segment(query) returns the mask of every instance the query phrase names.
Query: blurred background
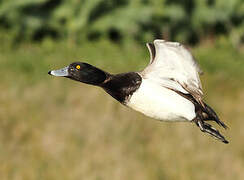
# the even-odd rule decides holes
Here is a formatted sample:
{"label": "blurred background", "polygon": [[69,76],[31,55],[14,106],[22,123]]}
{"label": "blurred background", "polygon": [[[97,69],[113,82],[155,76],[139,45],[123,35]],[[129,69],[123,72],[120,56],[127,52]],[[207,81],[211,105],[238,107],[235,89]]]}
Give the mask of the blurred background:
{"label": "blurred background", "polygon": [[[244,133],[242,129],[244,122],[244,12],[244,0],[115,0],[0,0],[0,161],[0,180],[65,179],[120,180],[124,179],[143,180],[151,179],[160,180],[174,179],[193,180],[204,179],[213,180],[218,179],[227,180],[232,179],[239,180],[244,179],[244,147],[243,143]],[[213,107],[222,119],[230,128],[226,131],[220,129],[230,142],[227,146],[202,133],[195,125],[184,123],[162,123],[144,116],[121,105],[100,89],[63,78],[56,78],[48,76],[47,72],[52,69],[62,68],[74,61],[85,61],[112,73],[118,73],[128,71],[137,71],[143,69],[149,61],[149,54],[144,43],[153,41],[156,37],[174,41],[179,41],[189,47],[205,73],[201,77],[205,94],[205,101]]]}

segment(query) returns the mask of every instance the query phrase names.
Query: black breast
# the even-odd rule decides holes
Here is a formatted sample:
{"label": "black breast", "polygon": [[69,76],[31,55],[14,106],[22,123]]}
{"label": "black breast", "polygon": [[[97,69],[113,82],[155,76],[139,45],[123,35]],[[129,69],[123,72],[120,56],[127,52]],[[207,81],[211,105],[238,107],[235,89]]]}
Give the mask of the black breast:
{"label": "black breast", "polygon": [[131,95],[140,87],[142,79],[140,75],[138,73],[132,72],[127,73],[119,74],[115,75],[111,75],[111,77],[101,85],[107,93],[111,95],[114,98],[123,104],[125,104],[127,99]]}

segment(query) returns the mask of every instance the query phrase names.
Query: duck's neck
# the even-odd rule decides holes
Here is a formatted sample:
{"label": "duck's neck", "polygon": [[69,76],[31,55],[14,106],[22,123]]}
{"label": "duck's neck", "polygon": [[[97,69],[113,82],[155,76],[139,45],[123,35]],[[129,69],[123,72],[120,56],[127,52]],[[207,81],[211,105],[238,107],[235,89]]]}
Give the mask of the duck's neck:
{"label": "duck's neck", "polygon": [[114,98],[123,104],[126,104],[126,102],[131,95],[140,87],[142,79],[140,75],[138,73],[132,72],[128,72],[130,73],[126,73],[114,75],[108,75],[108,77],[101,86],[104,90]]}

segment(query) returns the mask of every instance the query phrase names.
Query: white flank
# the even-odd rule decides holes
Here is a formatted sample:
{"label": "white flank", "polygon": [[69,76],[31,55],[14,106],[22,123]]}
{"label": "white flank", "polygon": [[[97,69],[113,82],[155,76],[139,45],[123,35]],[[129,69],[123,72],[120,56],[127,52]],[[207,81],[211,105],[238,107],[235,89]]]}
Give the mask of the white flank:
{"label": "white flank", "polygon": [[160,120],[165,121],[191,121],[195,116],[195,108],[193,103],[181,96],[175,92],[157,84],[146,79],[143,79],[139,89],[135,92],[133,94],[126,105],[131,108],[144,114],[147,116]]}

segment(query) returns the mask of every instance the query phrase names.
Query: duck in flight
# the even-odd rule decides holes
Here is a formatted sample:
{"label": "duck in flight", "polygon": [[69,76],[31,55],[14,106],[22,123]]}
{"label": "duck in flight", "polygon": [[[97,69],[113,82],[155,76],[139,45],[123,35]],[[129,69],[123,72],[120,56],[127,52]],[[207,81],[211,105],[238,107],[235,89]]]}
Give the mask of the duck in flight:
{"label": "duck in flight", "polygon": [[171,122],[182,121],[195,123],[201,131],[206,133],[225,143],[229,143],[220,132],[207,122],[211,120],[226,129],[227,127],[218,117],[212,108],[203,101],[203,93],[201,83],[199,76],[202,72],[191,54],[184,46],[177,42],[170,42],[163,40],[154,40],[154,43],[146,43],[150,53],[150,62],[144,70],[137,72],[132,72],[117,74],[111,74],[89,64],[82,62],[75,62],[64,68],[58,70],[54,70],[47,72],[51,75],[64,77],[84,83],[101,87],[114,98],[124,105],[142,113],[149,117],[163,121],[169,121]]}

